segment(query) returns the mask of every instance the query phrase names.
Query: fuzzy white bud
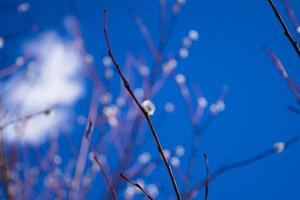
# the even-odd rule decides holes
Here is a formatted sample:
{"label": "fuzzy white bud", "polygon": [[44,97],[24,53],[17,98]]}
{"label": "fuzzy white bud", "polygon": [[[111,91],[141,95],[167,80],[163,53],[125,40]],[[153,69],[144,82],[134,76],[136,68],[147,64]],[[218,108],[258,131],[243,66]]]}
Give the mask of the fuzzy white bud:
{"label": "fuzzy white bud", "polygon": [[200,97],[197,99],[197,103],[199,107],[203,109],[207,107],[208,103],[206,98],[202,97]]}
{"label": "fuzzy white bud", "polygon": [[26,2],[24,3],[23,3],[19,5],[18,6],[17,8],[18,12],[23,13],[29,11],[30,7],[30,4]]}
{"label": "fuzzy white bud", "polygon": [[187,48],[181,48],[179,51],[179,55],[182,59],[186,59],[189,55],[189,52]]}
{"label": "fuzzy white bud", "polygon": [[170,102],[167,102],[164,107],[165,111],[169,113],[173,112],[175,108],[174,103]]}
{"label": "fuzzy white bud", "polygon": [[176,80],[177,84],[182,85],[184,85],[186,81],[186,79],[184,75],[182,74],[177,74],[175,77],[175,82]]}
{"label": "fuzzy white bud", "polygon": [[149,115],[153,115],[155,111],[155,106],[152,101],[148,100],[145,100],[142,104],[142,105],[144,109]]}
{"label": "fuzzy white bud", "polygon": [[110,57],[109,56],[105,56],[104,58],[103,56],[102,63],[105,67],[108,67],[112,65],[112,61]]}
{"label": "fuzzy white bud", "polygon": [[146,152],[142,153],[138,158],[138,162],[142,164],[145,164],[150,161],[151,157],[150,153]]}
{"label": "fuzzy white bud", "polygon": [[190,37],[192,41],[197,41],[199,39],[199,35],[197,31],[195,30],[190,30],[189,33],[189,37]]}

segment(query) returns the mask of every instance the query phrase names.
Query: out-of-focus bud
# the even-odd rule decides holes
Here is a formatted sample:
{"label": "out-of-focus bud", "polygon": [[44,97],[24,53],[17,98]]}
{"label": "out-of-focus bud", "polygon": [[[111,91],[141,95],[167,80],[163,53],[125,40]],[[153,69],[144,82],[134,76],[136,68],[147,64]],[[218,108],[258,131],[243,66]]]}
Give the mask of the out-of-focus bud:
{"label": "out-of-focus bud", "polygon": [[273,150],[278,153],[282,153],[284,151],[285,147],[285,143],[283,142],[278,142],[273,145]]}

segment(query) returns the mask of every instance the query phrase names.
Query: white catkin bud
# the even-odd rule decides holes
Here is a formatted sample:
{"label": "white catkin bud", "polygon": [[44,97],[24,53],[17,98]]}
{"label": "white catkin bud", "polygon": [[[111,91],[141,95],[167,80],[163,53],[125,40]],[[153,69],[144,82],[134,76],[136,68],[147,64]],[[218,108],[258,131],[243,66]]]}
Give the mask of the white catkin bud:
{"label": "white catkin bud", "polygon": [[106,70],[105,68],[104,74],[106,79],[111,79],[113,76],[113,70],[111,68],[107,68]]}
{"label": "white catkin bud", "polygon": [[30,7],[30,4],[26,2],[24,3],[23,3],[19,5],[18,6],[17,8],[18,12],[23,13],[29,11]]}
{"label": "white catkin bud", "polygon": [[197,41],[199,39],[199,35],[197,31],[195,30],[190,30],[189,33],[189,37],[190,37],[192,41]]}
{"label": "white catkin bud", "polygon": [[108,120],[109,124],[113,127],[116,127],[118,124],[118,119],[115,117],[112,116],[108,118]]}
{"label": "white catkin bud", "polygon": [[300,26],[298,27],[297,28],[297,33],[300,34]]}
{"label": "white catkin bud", "polygon": [[107,92],[107,93],[104,94],[100,96],[100,102],[103,104],[109,104],[110,103],[112,99],[112,95],[111,94]]}
{"label": "white catkin bud", "polygon": [[203,109],[207,107],[208,103],[206,98],[202,97],[199,97],[197,101],[199,107]]}
{"label": "white catkin bud", "polygon": [[77,120],[78,124],[83,125],[87,122],[87,118],[85,116],[81,115],[77,117]]}
{"label": "white catkin bud", "polygon": [[84,57],[84,60],[86,64],[90,64],[94,62],[94,59],[92,55],[88,54],[87,53]]}
{"label": "white catkin bud", "polygon": [[179,51],[179,55],[182,59],[186,59],[189,55],[189,52],[187,48],[181,48]]}
{"label": "white catkin bud", "polygon": [[112,65],[112,61],[110,57],[109,56],[105,56],[104,58],[103,56],[102,63],[105,67],[108,67]]}
{"label": "white catkin bud", "polygon": [[[138,183],[143,189],[145,185],[145,182],[141,179],[137,179],[136,181],[137,185]],[[139,190],[138,189],[138,191],[139,191]]]}
{"label": "white catkin bud", "polygon": [[282,153],[284,151],[285,147],[285,143],[283,142],[278,142],[273,145],[273,150],[278,153]]}
{"label": "white catkin bud", "polygon": [[184,5],[186,2],[186,0],[177,0],[178,3],[182,5]]}
{"label": "white catkin bud", "polygon": [[177,74],[175,77],[175,82],[176,80],[177,84],[182,85],[184,85],[186,80],[185,76],[182,74]]}
{"label": "white catkin bud", "polygon": [[151,184],[147,185],[146,189],[153,198],[154,196],[154,198],[158,196],[159,192],[158,187],[154,184]]}
{"label": "white catkin bud", "polygon": [[151,158],[151,157],[150,153],[146,152],[142,153],[138,158],[138,162],[142,164],[145,164],[149,162]]}
{"label": "white catkin bud", "polygon": [[163,152],[166,158],[168,159],[169,158],[171,154],[169,150],[168,149],[164,149]]}
{"label": "white catkin bud", "polygon": [[136,88],[134,91],[135,96],[139,99],[142,99],[144,94],[144,92],[142,88]]}
{"label": "white catkin bud", "polygon": [[121,97],[118,97],[116,101],[116,103],[119,107],[123,107],[121,106],[125,105],[126,101],[125,98]]}
{"label": "white catkin bud", "polygon": [[115,117],[117,115],[118,111],[118,107],[115,105],[109,105],[111,106],[107,106],[103,108],[103,114],[107,117]]}
{"label": "white catkin bud", "polygon": [[132,186],[128,186],[124,192],[124,196],[127,198],[132,198],[135,194],[136,190],[137,189]]}
{"label": "white catkin bud", "polygon": [[170,59],[169,61],[163,64],[163,69],[164,73],[168,74],[172,72],[177,66],[177,61],[174,59]]}
{"label": "white catkin bud", "polygon": [[4,46],[4,42],[5,44],[4,39],[4,38],[0,36],[0,48],[1,50]]}
{"label": "white catkin bud", "polygon": [[170,160],[171,165],[176,168],[180,166],[180,161],[178,157],[172,157]]}
{"label": "white catkin bud", "polygon": [[189,48],[191,45],[192,41],[190,37],[184,37],[182,41],[182,45],[186,48]]}
{"label": "white catkin bud", "polygon": [[185,153],[185,148],[181,145],[179,145],[175,147],[175,154],[180,157],[184,155]]}
{"label": "white catkin bud", "polygon": [[224,101],[220,100],[218,100],[218,101],[210,106],[210,110],[212,114],[217,114],[224,111],[225,110],[225,106]]}
{"label": "white catkin bud", "polygon": [[149,76],[150,75],[150,71],[148,67],[143,65],[142,67],[141,65],[140,71],[141,75],[145,77]]}
{"label": "white catkin bud", "polygon": [[142,105],[144,109],[149,115],[153,115],[155,111],[155,106],[152,101],[148,100],[145,100],[142,104]]}
{"label": "white catkin bud", "polygon": [[53,160],[56,165],[60,165],[62,163],[62,159],[59,155],[55,155]]}
{"label": "white catkin bud", "polygon": [[170,102],[167,102],[164,107],[165,111],[169,113],[173,112],[175,108],[174,103]]}
{"label": "white catkin bud", "polygon": [[20,66],[22,66],[24,63],[25,62],[23,57],[17,57],[15,61],[15,65]]}

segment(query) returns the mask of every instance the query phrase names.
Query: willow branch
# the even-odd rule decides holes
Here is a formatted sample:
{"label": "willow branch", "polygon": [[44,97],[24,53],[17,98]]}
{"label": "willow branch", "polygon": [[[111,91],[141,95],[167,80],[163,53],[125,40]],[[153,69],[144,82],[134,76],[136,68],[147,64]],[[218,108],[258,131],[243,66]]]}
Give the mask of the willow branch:
{"label": "willow branch", "polygon": [[206,174],[205,189],[205,200],[208,200],[208,195],[209,187],[208,189],[209,179],[209,165],[208,160],[206,152],[203,156],[204,156],[206,170]]}
{"label": "willow branch", "polygon": [[[235,169],[242,168],[250,165],[266,158],[276,153],[277,153],[274,149],[273,147],[267,150],[253,156],[247,159],[228,164],[220,167],[212,173],[211,174],[208,179],[209,183],[213,180],[226,172],[231,171]],[[190,199],[194,197],[199,191],[199,190],[205,186],[206,182],[206,178],[205,178],[197,184],[186,194],[185,195],[184,199]],[[286,149],[292,145],[299,141],[300,137],[299,136],[295,136],[285,142],[285,149]]]}
{"label": "willow branch", "polygon": [[273,0],[268,0],[269,3],[271,7],[272,8],[275,15],[283,29],[285,35],[288,39],[291,44],[296,52],[297,52],[298,56],[300,56],[300,49],[298,44],[296,40],[294,40],[289,31],[286,24],[285,23],[283,19],[275,5],[274,6]]}
{"label": "willow branch", "polygon": [[173,172],[166,157],[163,152],[163,149],[161,144],[150,117],[139,102],[133,91],[130,86],[120,67],[116,61],[116,60],[113,55],[111,47],[109,40],[107,29],[107,17],[108,13],[106,9],[104,12],[104,32],[106,43],[108,50],[108,54],[110,57],[114,65],[116,70],[120,76],[123,82],[124,86],[144,116],[151,130],[151,132],[157,146],[158,151],[160,154],[163,160],[166,167],[172,183],[175,192],[178,200],[181,200],[180,194],[176,181],[174,177]]}
{"label": "willow branch", "polygon": [[26,121],[32,118],[42,115],[49,115],[51,113],[52,109],[48,108],[50,109],[47,109],[33,113],[16,119],[14,119],[5,123],[0,126],[0,130],[3,130],[10,125],[18,122],[25,121]]}
{"label": "willow branch", "polygon": [[125,175],[121,173],[120,172],[120,176],[129,183],[133,186],[139,190],[143,193],[144,193],[146,197],[150,200],[154,200],[153,196],[152,198],[151,195],[144,189],[143,188],[143,187],[137,183],[132,181],[133,180],[131,180]]}
{"label": "willow branch", "polygon": [[87,127],[87,129],[84,136],[86,140],[87,141],[88,141],[90,148],[93,154],[93,158],[99,167],[102,175],[104,177],[106,184],[107,184],[110,191],[114,200],[117,200],[117,194],[115,189],[104,167],[98,157],[95,149],[92,144],[90,140],[90,135],[92,130],[93,124],[93,122],[91,121],[89,121]]}

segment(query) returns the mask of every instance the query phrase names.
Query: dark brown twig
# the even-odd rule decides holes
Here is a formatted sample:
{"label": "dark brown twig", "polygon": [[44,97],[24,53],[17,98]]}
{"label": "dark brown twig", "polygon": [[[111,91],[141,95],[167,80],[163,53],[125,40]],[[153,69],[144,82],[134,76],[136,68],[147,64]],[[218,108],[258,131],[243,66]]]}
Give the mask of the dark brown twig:
{"label": "dark brown twig", "polygon": [[[274,147],[271,147],[271,148],[249,158],[244,160],[225,165],[220,167],[212,173],[210,175],[208,181],[211,181],[218,177],[226,172],[231,171],[235,169],[242,168],[248,166],[274,154],[274,153],[278,153],[274,150]],[[205,179],[201,181],[192,188],[188,193],[184,195],[184,199],[190,199],[192,198],[198,193],[201,188],[205,186],[206,182],[206,178],[203,178]],[[286,149],[293,144],[299,141],[300,137],[299,136],[295,136],[284,142],[285,146],[285,150]]]}
{"label": "dark brown twig", "polygon": [[290,105],[289,107],[288,105],[288,109],[292,112],[297,113],[295,114],[300,114],[300,109],[296,108],[295,107]]}
{"label": "dark brown twig", "polygon": [[[106,183],[111,193],[114,200],[117,200],[117,194],[115,189],[109,177],[106,172],[104,167],[98,157],[95,149],[91,142],[89,137],[90,135],[89,130],[87,130],[84,136],[89,143],[90,148],[93,154],[93,158],[99,167],[102,175],[103,176]],[[89,128],[93,126],[92,122],[90,121],[89,120],[88,126]]]}
{"label": "dark brown twig", "polygon": [[125,175],[121,173],[120,172],[120,176],[129,183],[135,187],[143,193],[144,193],[146,197],[150,200],[154,200],[153,196],[152,198],[151,195],[144,189],[143,188],[143,187],[137,183],[132,181],[133,180],[131,180]]}
{"label": "dark brown twig", "polygon": [[300,56],[300,49],[298,44],[296,40],[294,40],[289,31],[286,24],[285,23],[282,17],[274,4],[272,0],[268,0],[268,1],[274,12],[274,13],[278,20],[284,31],[285,36],[286,36],[296,52],[297,52],[298,56]]}
{"label": "dark brown twig", "polygon": [[99,160],[96,153],[93,150],[93,155],[94,153],[93,157],[96,162],[100,168],[102,174],[107,184],[108,185],[111,192],[114,200],[117,200],[117,195],[115,190],[108,176],[107,177],[107,173],[105,171],[103,166]]}
{"label": "dark brown twig", "polygon": [[180,194],[176,181],[174,177],[173,172],[165,155],[164,155],[162,146],[159,139],[149,115],[148,114],[144,109],[140,103],[135,95],[121,69],[113,55],[111,47],[109,40],[107,29],[107,17],[108,13],[106,9],[104,12],[104,33],[108,50],[108,54],[110,57],[115,67],[123,82],[124,86],[127,90],[142,113],[146,119],[147,122],[151,130],[151,132],[157,146],[157,148],[161,156],[168,171],[168,173],[172,182],[172,184],[178,200],[181,200]]}
{"label": "dark brown twig", "polygon": [[208,158],[206,153],[203,154],[204,157],[206,170],[206,174],[205,189],[205,200],[208,200],[208,195],[209,187],[208,189],[209,179],[209,165]]}

